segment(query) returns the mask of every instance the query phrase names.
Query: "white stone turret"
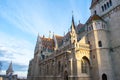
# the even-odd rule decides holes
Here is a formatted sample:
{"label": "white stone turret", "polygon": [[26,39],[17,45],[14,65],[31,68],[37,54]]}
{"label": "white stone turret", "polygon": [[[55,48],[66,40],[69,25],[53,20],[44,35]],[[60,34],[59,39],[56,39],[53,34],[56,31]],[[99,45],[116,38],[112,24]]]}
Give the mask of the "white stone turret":
{"label": "white stone turret", "polygon": [[110,50],[109,43],[109,32],[107,28],[107,23],[100,17],[96,14],[92,16],[89,20],[90,20],[88,26],[88,40],[91,46],[91,54],[92,60],[93,66],[92,64],[93,69],[92,74],[96,74],[96,71],[98,75],[94,75],[93,77],[95,78],[92,80],[105,80],[102,78],[106,77],[107,79],[108,80],[114,80],[113,77],[112,73],[111,60],[110,53],[109,48]]}

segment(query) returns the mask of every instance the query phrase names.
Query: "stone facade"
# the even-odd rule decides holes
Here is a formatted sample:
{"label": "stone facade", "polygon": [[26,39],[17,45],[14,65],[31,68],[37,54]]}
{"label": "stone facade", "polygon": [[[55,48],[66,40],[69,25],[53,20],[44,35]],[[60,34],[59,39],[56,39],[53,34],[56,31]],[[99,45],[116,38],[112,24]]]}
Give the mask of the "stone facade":
{"label": "stone facade", "polygon": [[38,35],[37,41],[34,53],[34,58],[30,61],[27,79],[30,80],[120,80],[120,71],[119,73],[120,64],[119,66],[120,60],[120,34],[119,36],[120,30],[120,0],[92,0],[91,7],[90,6],[91,14],[91,15],[84,25],[80,23],[77,25],[74,24],[74,19],[72,15],[72,20],[71,29],[67,34],[63,36],[53,35],[53,38],[49,38],[41,37]]}

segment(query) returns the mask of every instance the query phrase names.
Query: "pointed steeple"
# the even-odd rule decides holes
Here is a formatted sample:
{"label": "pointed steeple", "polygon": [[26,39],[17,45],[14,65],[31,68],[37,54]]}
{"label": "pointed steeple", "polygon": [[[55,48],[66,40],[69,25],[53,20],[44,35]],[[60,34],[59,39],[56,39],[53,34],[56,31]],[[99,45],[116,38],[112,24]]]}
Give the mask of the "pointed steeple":
{"label": "pointed steeple", "polygon": [[71,39],[71,43],[73,43],[77,42],[77,37],[76,30],[74,22],[74,17],[72,13],[72,22],[70,34]]}
{"label": "pointed steeple", "polygon": [[37,40],[38,42],[40,37],[38,32]]}
{"label": "pointed steeple", "polygon": [[76,28],[75,27],[75,26],[73,13],[72,11],[72,21],[71,30]]}
{"label": "pointed steeple", "polygon": [[74,25],[74,15],[72,13],[72,22]]}
{"label": "pointed steeple", "polygon": [[6,75],[12,74],[14,72],[13,69],[12,64],[12,60],[6,72]]}

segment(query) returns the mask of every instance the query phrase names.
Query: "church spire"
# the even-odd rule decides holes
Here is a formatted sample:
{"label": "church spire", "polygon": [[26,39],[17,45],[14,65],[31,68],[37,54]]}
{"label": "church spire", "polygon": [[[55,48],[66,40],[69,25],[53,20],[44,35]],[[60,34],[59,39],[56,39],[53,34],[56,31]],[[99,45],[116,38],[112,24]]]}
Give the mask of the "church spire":
{"label": "church spire", "polygon": [[70,27],[73,27],[75,29],[74,19],[73,10],[72,13],[72,26]]}
{"label": "church spire", "polygon": [[75,27],[74,19],[73,12],[72,13],[72,22],[71,27],[71,31],[76,30]]}
{"label": "church spire", "polygon": [[37,43],[41,42],[40,41],[40,37],[39,32],[37,38]]}
{"label": "church spire", "polygon": [[37,40],[39,40],[40,37],[39,34],[38,32]]}
{"label": "church spire", "polygon": [[72,13],[72,22],[70,34],[71,38],[71,43],[73,43],[77,42],[77,38],[75,25],[74,23],[74,19],[73,12]]}
{"label": "church spire", "polygon": [[14,72],[13,69],[12,64],[12,60],[6,72],[7,75],[12,74]]}

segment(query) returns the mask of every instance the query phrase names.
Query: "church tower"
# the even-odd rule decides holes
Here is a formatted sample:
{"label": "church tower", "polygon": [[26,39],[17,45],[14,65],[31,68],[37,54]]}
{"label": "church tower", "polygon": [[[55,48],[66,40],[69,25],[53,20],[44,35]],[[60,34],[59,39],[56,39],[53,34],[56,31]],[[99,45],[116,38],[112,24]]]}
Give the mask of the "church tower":
{"label": "church tower", "polygon": [[[119,36],[120,30],[120,26],[119,28],[120,23],[119,20],[120,22],[120,17],[119,17],[120,15],[119,15],[120,13],[120,0],[92,0],[91,6],[90,8],[91,12],[91,16],[94,16],[92,15],[96,14],[100,16],[102,20],[100,21],[104,20],[106,23],[108,30],[106,31],[104,31],[105,33],[103,36],[102,33],[103,35],[103,29],[102,32],[99,34],[97,35],[101,35],[102,44],[102,47],[104,47],[104,45],[107,46],[106,44],[107,43],[108,45],[109,43],[108,47],[104,48],[104,49],[101,48],[100,52],[104,50],[106,50],[107,51],[107,48],[108,48],[108,52],[104,52],[107,56],[108,55],[109,59],[108,58],[109,62],[110,65],[111,63],[112,69],[111,71],[113,71],[111,75],[113,75],[113,78],[116,80],[120,80],[120,76],[117,75],[120,75],[120,71],[118,71],[120,67],[120,65],[117,63],[120,63],[120,59],[119,61],[120,55],[120,46],[119,48],[120,42],[120,34]],[[100,55],[100,59],[104,62],[104,59],[102,58],[108,59],[105,57],[101,57]],[[105,43],[104,37],[105,35],[106,34],[107,34],[106,41]],[[91,43],[90,41],[91,45],[92,43],[91,47],[93,45],[92,41]],[[104,27],[106,26],[102,25],[101,28],[102,26]],[[96,35],[94,32],[93,35]],[[107,73],[107,77],[109,77],[108,75]],[[89,30],[92,29],[91,27]],[[99,41],[100,37],[99,39],[97,38],[95,38],[98,39]],[[99,68],[101,67],[99,66],[98,66]],[[110,70],[110,68],[107,69]],[[96,44],[97,42],[95,43],[94,44]],[[101,42],[99,42],[100,43],[101,45]],[[108,65],[108,62],[106,62],[107,63]],[[96,25],[95,23],[94,25]],[[109,53],[107,54],[105,53]],[[102,56],[102,53],[101,54]],[[107,68],[107,65],[106,66]]]}
{"label": "church tower", "polygon": [[93,14],[95,15],[91,16],[87,23],[88,39],[88,43],[90,44],[91,48],[91,52],[92,68],[92,75],[94,75],[93,78],[93,80],[113,80],[112,70],[111,63],[110,49],[109,44],[109,38],[108,33],[109,35],[108,27],[107,23],[99,16],[97,14]]}
{"label": "church tower", "polygon": [[[91,15],[98,14],[99,16],[105,16],[107,13],[109,16],[111,13],[109,13],[111,10],[113,10],[115,7],[118,7],[120,5],[120,0],[92,0],[92,2],[91,2],[91,6],[90,5]],[[109,14],[108,13],[109,13]]]}
{"label": "church tower", "polygon": [[13,72],[12,62],[11,62],[7,70],[6,71],[6,75],[12,75],[14,71]]}

